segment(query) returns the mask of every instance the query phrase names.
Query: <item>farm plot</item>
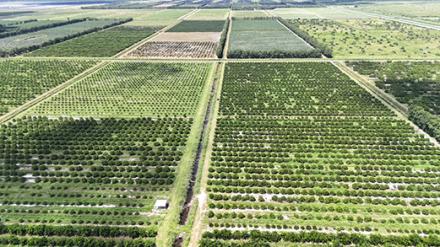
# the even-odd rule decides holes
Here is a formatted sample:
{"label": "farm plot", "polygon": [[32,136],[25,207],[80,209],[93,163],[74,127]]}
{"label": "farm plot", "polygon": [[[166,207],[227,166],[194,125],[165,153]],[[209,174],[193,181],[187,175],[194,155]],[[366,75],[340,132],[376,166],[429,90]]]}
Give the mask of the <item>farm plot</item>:
{"label": "farm plot", "polygon": [[385,62],[354,61],[346,63],[359,73],[374,79],[377,86],[396,98],[399,101],[409,106],[410,114],[411,119],[427,132],[440,141],[440,63],[434,62]]}
{"label": "farm plot", "polygon": [[78,36],[123,23],[129,20],[111,20],[105,19],[101,20],[90,19],[80,22],[61,26],[24,34],[8,37],[0,39],[0,56],[12,55],[32,50],[51,44],[60,42]]}
{"label": "farm plot", "polygon": [[0,209],[1,213],[0,240],[2,244],[13,244],[47,246],[53,245],[64,246],[68,243],[72,246],[155,246],[155,238],[158,228],[165,216],[165,212],[153,210],[153,204],[158,199],[167,199],[176,177],[176,171],[185,147],[192,123],[191,119],[166,118],[154,119],[147,118],[119,119],[108,118],[99,120],[89,119],[49,119],[42,117],[17,119],[12,123],[0,126]]}
{"label": "farm plot", "polygon": [[[422,136],[417,134],[408,123],[398,118],[375,98],[365,92],[353,81],[329,63],[230,63],[226,67],[220,104],[220,115],[217,123],[208,177],[208,210],[206,214],[206,229],[199,246],[292,246],[318,244],[364,245],[368,246],[394,244],[408,246],[438,243],[439,235],[440,195],[436,189],[439,185],[440,150]],[[239,95],[242,100],[232,101],[233,94]],[[248,100],[251,94],[254,100]]]}
{"label": "farm plot", "polygon": [[294,33],[274,19],[234,19],[232,22],[232,29],[230,39],[230,44],[228,53],[228,57],[233,58],[248,58],[253,57],[257,58],[272,57],[318,57],[320,56],[319,52]]}
{"label": "farm plot", "polygon": [[225,22],[226,21],[220,20],[185,20],[168,30],[166,31],[169,32],[222,32],[224,28]]}
{"label": "farm plot", "polygon": [[154,63],[132,62],[115,62],[110,64],[42,103],[32,109],[29,114],[34,115],[61,116],[121,117],[168,116],[193,116],[199,104],[199,99],[211,68],[210,64],[200,63]]}
{"label": "farm plot", "polygon": [[215,32],[165,32],[155,37],[131,52],[126,56],[131,57],[138,57],[161,58],[215,58],[220,39],[221,39],[221,33]]}
{"label": "farm plot", "polygon": [[96,64],[96,61],[88,61],[46,60],[42,61],[32,60],[2,60],[0,63],[0,90],[1,94],[0,103],[0,115],[2,115],[45,92],[70,79]]}
{"label": "farm plot", "polygon": [[66,57],[106,57],[114,55],[137,42],[149,36],[154,33],[157,29],[146,27],[123,26],[119,26],[98,32],[86,35],[54,45],[42,48],[28,54],[30,56],[43,56]]}
{"label": "farm plot", "polygon": [[314,38],[332,48],[334,57],[337,58],[357,58],[392,59],[403,59],[408,58],[415,59],[440,58],[440,31],[426,29],[398,22],[375,19],[363,19],[341,20],[336,21],[332,20],[318,19],[300,19],[298,20],[292,20],[291,22],[310,34]]}
{"label": "farm plot", "polygon": [[43,29],[54,27],[77,22],[82,21],[77,19],[60,21],[54,20],[39,20],[33,19],[35,20],[19,21],[0,21],[0,38],[31,32],[36,31]]}

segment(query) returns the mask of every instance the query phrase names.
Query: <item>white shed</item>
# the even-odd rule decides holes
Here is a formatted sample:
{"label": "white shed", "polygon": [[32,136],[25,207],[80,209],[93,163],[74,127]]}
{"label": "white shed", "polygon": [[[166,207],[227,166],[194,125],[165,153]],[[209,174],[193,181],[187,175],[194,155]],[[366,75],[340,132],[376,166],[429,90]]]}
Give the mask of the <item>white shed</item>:
{"label": "white shed", "polygon": [[160,199],[156,200],[156,201],[154,205],[154,210],[162,210],[167,209],[169,205],[167,200],[163,199]]}

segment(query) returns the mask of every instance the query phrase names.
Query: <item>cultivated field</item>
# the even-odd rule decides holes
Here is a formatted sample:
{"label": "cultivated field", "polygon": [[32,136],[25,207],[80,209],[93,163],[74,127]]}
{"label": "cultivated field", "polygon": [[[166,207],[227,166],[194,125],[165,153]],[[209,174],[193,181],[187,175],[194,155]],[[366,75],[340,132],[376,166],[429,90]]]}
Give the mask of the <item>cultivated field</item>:
{"label": "cultivated field", "polygon": [[232,26],[228,56],[232,58],[260,57],[308,57],[315,50],[310,45],[300,38],[294,33],[280,23],[275,19],[234,19],[232,22]]}
{"label": "cultivated field", "polygon": [[7,55],[20,53],[36,49],[49,44],[55,43],[84,34],[122,23],[128,20],[112,20],[108,19],[98,20],[89,20],[85,19],[74,23],[29,33],[22,34],[0,39],[0,55]]}
{"label": "cultivated field", "polygon": [[263,17],[267,17],[267,15],[264,11],[260,10],[250,11],[245,11],[236,10],[232,11],[232,17],[237,18],[250,18]]}
{"label": "cultivated field", "polygon": [[344,20],[308,19],[299,19],[290,21],[297,25],[303,30],[307,31],[312,37],[325,44],[333,50],[333,54],[335,58],[359,58],[382,59],[427,59],[440,57],[440,31],[432,30],[392,21],[388,21],[379,19],[358,19]]}
{"label": "cultivated field", "polygon": [[161,33],[147,42],[138,47],[127,55],[129,57],[165,58],[216,58],[218,51],[222,49],[224,41],[222,32],[224,32],[227,26],[224,20],[207,21],[205,20],[184,20],[165,32]]}
{"label": "cultivated field", "polygon": [[2,115],[53,88],[70,79],[80,73],[93,66],[97,62],[89,61],[78,61],[56,60],[35,61],[19,60],[2,60],[0,63],[0,90],[1,94],[0,103],[0,115]]}
{"label": "cultivated field", "polygon": [[[19,236],[18,241],[40,241],[40,247],[52,242],[62,245],[67,241],[84,241],[94,245],[103,244],[144,244],[141,246],[154,246],[158,226],[164,217],[163,213],[152,211],[154,202],[157,198],[167,198],[175,177],[177,168],[191,127],[191,120],[166,118],[155,120],[144,118],[127,120],[105,119],[98,121],[90,119],[73,120],[69,119],[49,120],[41,117],[20,119],[15,124],[1,126],[0,131],[3,141],[0,147],[0,158],[4,161],[0,172],[4,179],[0,188],[2,199],[2,222],[8,222],[8,226],[2,226],[2,233],[25,232],[27,236]],[[46,228],[30,227],[26,225],[45,224]],[[7,244],[8,237],[3,236],[2,243]],[[50,237],[39,238],[39,234]],[[20,148],[17,143],[24,144]]]}
{"label": "cultivated field", "polygon": [[388,3],[257,0],[190,0],[186,1],[144,0],[46,0],[0,2],[0,246],[139,247],[319,247],[330,246],[431,247],[440,246],[440,17],[436,2]]}
{"label": "cultivated field", "polygon": [[[412,237],[414,233],[438,236],[438,201],[431,199],[438,197],[437,192],[432,190],[439,182],[435,175],[438,171],[440,149],[436,148],[425,138],[417,134],[409,124],[399,119],[388,109],[329,63],[233,63],[226,66],[219,113],[208,177],[208,210],[206,214],[207,223],[201,246],[255,246],[293,246],[307,243],[330,244],[336,237],[343,246],[361,242],[370,245],[380,243],[404,243],[409,240],[421,242],[420,237]],[[425,238],[426,243],[433,243],[437,240]]]}
{"label": "cultivated field", "polygon": [[167,31],[168,32],[222,32],[225,24],[225,21],[221,20],[208,20],[210,21],[202,20],[186,20],[181,22]]}
{"label": "cultivated field", "polygon": [[189,20],[224,20],[228,16],[229,10],[230,9],[201,9],[201,10],[187,18]]}
{"label": "cultivated field", "polygon": [[168,41],[164,42],[156,41],[151,41],[153,42],[148,42],[129,54],[130,57],[147,58],[215,58],[216,54],[217,42],[212,42],[195,41],[189,42],[182,41],[176,42]]}
{"label": "cultivated field", "polygon": [[120,26],[112,28],[83,36],[57,44],[40,49],[28,54],[30,56],[37,56],[70,57],[108,57],[114,55],[137,42],[138,42],[154,33],[156,29],[147,27],[125,26]]}
{"label": "cultivated field", "polygon": [[193,116],[199,104],[199,98],[207,80],[210,68],[209,64],[199,63],[189,64],[179,63],[154,63],[132,62],[118,62],[110,64],[39,105],[30,111],[29,115],[64,116],[107,117],[133,117],[156,116]]}

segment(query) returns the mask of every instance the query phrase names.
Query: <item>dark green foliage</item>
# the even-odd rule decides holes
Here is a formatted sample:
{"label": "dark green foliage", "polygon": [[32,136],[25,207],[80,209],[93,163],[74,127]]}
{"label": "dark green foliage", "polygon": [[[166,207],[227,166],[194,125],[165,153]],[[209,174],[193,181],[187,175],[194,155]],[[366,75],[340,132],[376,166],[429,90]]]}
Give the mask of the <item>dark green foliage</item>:
{"label": "dark green foliage", "polygon": [[225,21],[221,20],[184,20],[177,25],[168,30],[167,32],[221,32],[225,29],[224,28]]}
{"label": "dark green foliage", "polygon": [[321,54],[319,50],[314,49],[314,50],[291,51],[276,50],[270,51],[253,51],[235,50],[231,50],[228,55],[229,58],[317,58],[321,57]]}
{"label": "dark green foliage", "polygon": [[218,58],[222,58],[223,56],[224,46],[226,45],[226,41],[228,36],[229,27],[229,23],[230,21],[228,17],[224,23],[223,31],[222,32],[219,43],[217,47],[216,54]]}
{"label": "dark green foliage", "polygon": [[[213,232],[208,232],[204,234],[204,241],[200,242],[202,247],[221,246],[235,246],[239,247],[246,246],[266,246],[270,243],[276,243],[282,241],[297,243],[321,243],[319,244],[332,243],[337,245],[335,246],[348,246],[352,245],[357,246],[425,246],[440,246],[440,239],[435,236],[421,237],[417,235],[402,235],[392,236],[378,235],[374,234],[369,236],[360,234],[335,233],[309,232],[263,232],[253,231],[249,232],[243,231],[214,230]],[[244,243],[233,245],[228,244],[230,243],[220,244],[213,244],[213,241],[224,240],[235,240],[245,239]]]}
{"label": "dark green foliage", "polygon": [[425,110],[420,106],[412,106],[412,104],[409,108],[409,119],[415,123],[418,126],[430,135],[440,141],[440,117],[433,114]]}

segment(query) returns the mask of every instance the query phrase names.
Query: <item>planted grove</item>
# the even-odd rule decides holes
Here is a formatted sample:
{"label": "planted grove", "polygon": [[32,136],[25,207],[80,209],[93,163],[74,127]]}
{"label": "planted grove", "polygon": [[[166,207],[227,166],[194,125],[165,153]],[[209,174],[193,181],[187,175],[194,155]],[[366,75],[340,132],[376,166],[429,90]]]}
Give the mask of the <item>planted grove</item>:
{"label": "planted grove", "polygon": [[[0,233],[12,233],[21,241],[27,237],[42,236],[46,235],[48,241],[57,241],[58,236],[64,236],[69,241],[74,241],[75,237],[101,237],[94,240],[101,244],[110,241],[146,242],[153,247],[157,228],[165,215],[161,213],[150,214],[155,200],[166,196],[172,187],[175,176],[193,120],[166,118],[157,119],[143,118],[136,118],[128,120],[108,118],[99,120],[89,119],[49,119],[42,117],[36,118],[21,118],[0,127],[0,159],[3,163],[0,167],[0,201],[1,223],[6,223],[7,227],[0,227]],[[47,226],[43,232],[36,228],[31,231],[32,225]],[[70,225],[66,230],[64,225]]]}
{"label": "planted grove", "polygon": [[123,26],[118,26],[94,33],[89,34],[51,46],[45,47],[28,54],[31,56],[40,56],[47,57],[45,56],[62,57],[107,57],[112,56],[147,37],[154,33],[156,30],[155,28],[145,27]]}
{"label": "planted grove", "polygon": [[2,96],[0,99],[0,115],[2,115],[49,90],[61,84],[93,66],[97,62],[84,60],[80,61],[58,60],[4,60],[0,62],[0,89]]}
{"label": "planted grove", "polygon": [[163,63],[129,62],[114,62],[101,69],[32,109],[30,115],[67,116],[119,117],[166,116],[192,116],[198,107],[200,96],[207,80],[211,66],[207,63]]}
{"label": "planted grove", "polygon": [[[440,213],[438,209],[440,195],[435,188],[440,184],[438,179],[440,150],[424,137],[416,133],[410,125],[397,117],[383,105],[330,63],[229,63],[226,68],[220,104],[221,114],[218,118],[208,176],[208,210],[206,214],[207,224],[200,246],[275,246],[331,243],[379,245],[392,242],[411,247],[413,243],[438,243],[440,233],[438,217]],[[428,234],[429,238],[413,236]]]}

